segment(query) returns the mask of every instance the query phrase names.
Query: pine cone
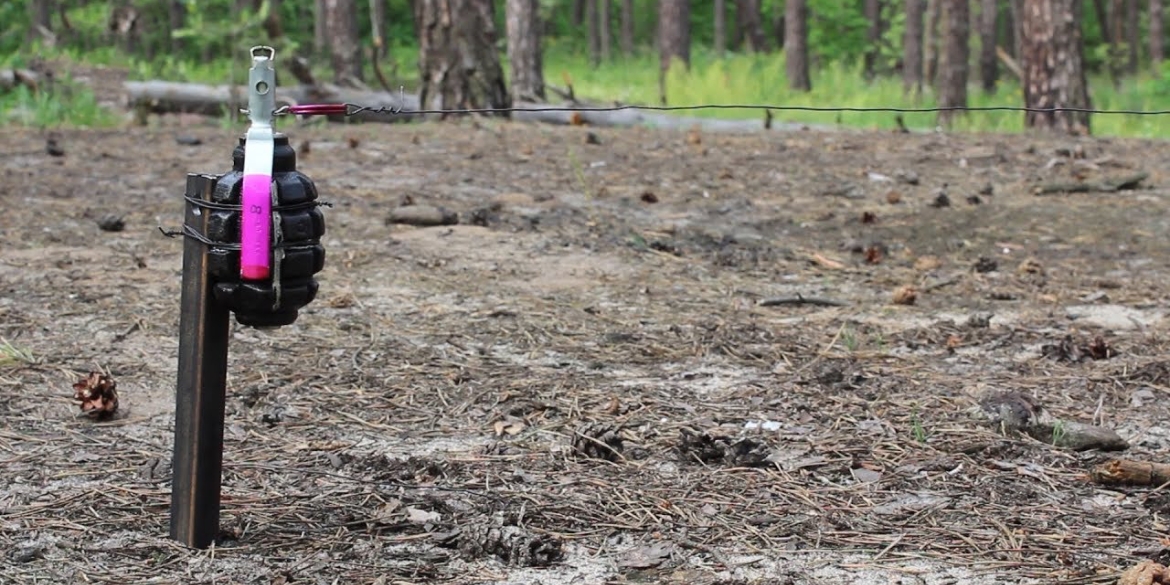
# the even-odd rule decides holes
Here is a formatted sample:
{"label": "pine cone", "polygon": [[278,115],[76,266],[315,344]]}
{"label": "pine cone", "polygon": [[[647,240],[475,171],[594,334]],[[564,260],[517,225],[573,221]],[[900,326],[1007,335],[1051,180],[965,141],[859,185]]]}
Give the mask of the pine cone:
{"label": "pine cone", "polygon": [[82,412],[91,418],[99,420],[108,418],[114,415],[118,408],[118,397],[115,380],[103,373],[94,370],[85,378],[72,385],[75,390],[75,400],[79,401]]}
{"label": "pine cone", "polygon": [[617,461],[623,448],[623,441],[620,433],[621,427],[600,422],[590,422],[582,425],[573,433],[572,446],[575,453],[582,457],[610,461]]}
{"label": "pine cone", "polygon": [[458,540],[458,551],[469,557],[476,558],[495,556],[511,566],[549,566],[563,558],[563,550],[561,541],[555,538],[531,534],[521,526],[506,524],[500,516],[491,521],[473,523],[461,528]]}

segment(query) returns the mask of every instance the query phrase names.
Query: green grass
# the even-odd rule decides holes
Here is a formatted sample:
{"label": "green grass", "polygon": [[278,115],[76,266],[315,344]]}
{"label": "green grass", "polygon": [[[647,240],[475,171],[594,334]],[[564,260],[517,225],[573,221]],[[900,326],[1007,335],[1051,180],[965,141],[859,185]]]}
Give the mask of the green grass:
{"label": "green grass", "polygon": [[[900,107],[933,107],[938,101],[929,89],[917,101],[903,94],[900,78],[882,78],[866,83],[858,66],[831,64],[813,70],[813,91],[805,93],[788,90],[782,53],[730,55],[722,60],[709,51],[695,50],[691,69],[677,67],[669,73],[666,85],[668,105],[723,104],[763,104],[785,106]],[[584,54],[571,46],[550,42],[545,53],[545,75],[547,82],[562,87],[570,80],[578,97],[605,103],[658,104],[658,56],[649,50],[593,68]],[[248,64],[246,50],[214,60],[194,60],[165,56],[149,61],[127,58],[111,47],[88,51],[52,50],[35,53],[66,61],[126,67],[132,79],[159,79],[216,84],[246,82]],[[65,82],[49,93],[12,92],[0,96],[0,123],[46,126],[98,126],[113,123],[117,115],[100,110],[85,89]],[[1170,109],[1170,66],[1163,80],[1146,75],[1127,80],[1117,89],[1104,75],[1090,79],[1092,101],[1095,108],[1146,110]],[[1170,116],[1094,115],[1091,122],[1094,135],[1160,138],[1170,135]],[[776,111],[776,121],[882,130],[897,128],[894,113],[843,113]],[[1025,131],[1023,112],[971,112],[959,117],[953,128],[963,132],[1018,133]],[[390,56],[383,60],[383,70],[392,85],[405,85],[410,91],[417,87],[417,50],[411,47],[392,47]],[[1022,105],[1022,91],[1015,81],[1006,77],[995,95],[986,95],[972,82],[969,95],[970,106]],[[762,119],[761,112],[742,110],[703,110],[682,113],[687,116]],[[937,122],[935,113],[904,114],[905,125],[917,129],[933,129]],[[316,60],[318,79],[329,79],[328,63]],[[21,56],[0,57],[0,66],[20,66]],[[371,85],[378,85],[367,62],[367,77]]]}
{"label": "green grass", "polygon": [[0,366],[11,366],[23,364],[33,364],[36,360],[29,350],[17,347],[4,338],[0,338]]}
{"label": "green grass", "polygon": [[[783,54],[737,55],[722,59],[701,51],[693,56],[690,71],[676,66],[667,77],[666,89],[668,106],[716,103],[859,107],[931,107],[937,105],[936,97],[927,89],[918,101],[904,95],[900,78],[881,78],[869,83],[864,81],[859,67],[833,63],[812,72],[813,91],[806,93],[788,90]],[[605,101],[617,100],[625,103],[658,104],[657,55],[644,55],[595,69],[589,66],[584,58],[553,54],[546,60],[546,80],[559,85],[565,72],[571,77],[578,96]],[[1118,90],[1104,76],[1090,79],[1091,98],[1096,109],[1170,110],[1170,83],[1147,75],[1126,81]],[[1160,138],[1170,135],[1170,116],[1095,115],[1091,121],[1094,135]],[[778,121],[877,129],[896,129],[894,113],[834,113],[779,111],[774,113]],[[957,120],[953,129],[966,132],[1023,133],[1025,114],[1016,112],[969,112]],[[969,89],[969,106],[1023,105],[1022,90],[1012,79],[1000,83],[995,95],[984,95],[974,82]],[[686,112],[688,116],[762,119],[760,112],[743,110]],[[904,114],[905,125],[918,129],[933,129],[937,122],[936,114]]]}
{"label": "green grass", "polygon": [[55,80],[52,88],[35,91],[23,86],[0,95],[0,124],[6,124],[50,129],[68,127],[78,128],[109,127],[117,124],[117,115],[100,106],[90,90],[66,78]]}

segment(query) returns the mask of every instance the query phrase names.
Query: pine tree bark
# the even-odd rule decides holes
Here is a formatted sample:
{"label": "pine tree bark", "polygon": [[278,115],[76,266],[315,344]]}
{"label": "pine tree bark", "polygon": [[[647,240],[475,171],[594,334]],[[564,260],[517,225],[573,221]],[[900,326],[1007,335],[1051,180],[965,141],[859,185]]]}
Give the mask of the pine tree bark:
{"label": "pine tree bark", "polygon": [[176,37],[173,33],[184,28],[186,20],[186,10],[185,3],[180,0],[170,0],[168,3],[168,21],[170,30],[172,34],[170,37],[171,51],[177,54],[181,53],[184,47],[184,43],[182,38]]}
{"label": "pine tree bark", "polygon": [[587,3],[592,0],[573,0],[572,11],[572,18],[571,22],[574,27],[579,27],[585,23],[585,19],[587,15]]}
{"label": "pine tree bark", "polygon": [[634,19],[633,0],[622,0],[620,15],[620,41],[621,49],[624,55],[629,56],[633,54],[634,48]]}
{"label": "pine tree bark", "polygon": [[275,42],[284,36],[282,22],[280,18],[281,6],[281,0],[268,0],[268,11],[262,24],[264,30],[270,41]]}
{"label": "pine tree bark", "polygon": [[979,25],[980,45],[980,79],[983,92],[990,94],[995,94],[998,78],[998,59],[996,55],[998,23],[998,0],[981,0]]}
{"label": "pine tree bark", "polygon": [[1149,52],[1152,70],[1155,76],[1160,76],[1162,63],[1164,56],[1164,17],[1162,0],[1150,0],[1149,5]]}
{"label": "pine tree bark", "polygon": [[599,33],[600,57],[603,62],[608,62],[612,54],[612,0],[599,0]]}
{"label": "pine tree bark", "polygon": [[542,101],[546,98],[542,67],[541,24],[539,16],[539,0],[507,0],[505,7],[507,46],[507,56],[510,66],[510,75],[511,97],[513,101]]}
{"label": "pine tree bark", "polygon": [[1022,42],[1023,0],[1009,0],[1009,16],[1011,21],[1006,28],[1007,32],[1010,33],[1010,42],[1008,46],[1011,56],[1019,60],[1022,55]]}
{"label": "pine tree bark", "polygon": [[[1081,0],[1024,0],[1023,37],[1023,53],[1025,104],[1030,108],[1091,108],[1085,76],[1081,27]],[[1029,128],[1079,135],[1090,134],[1090,115],[1085,112],[1032,112],[1025,113],[1025,124]]]}
{"label": "pine tree bark", "polygon": [[685,0],[659,0],[659,35],[660,67],[663,71],[669,69],[675,60],[681,61],[688,69],[690,64],[690,53],[689,2]]}
{"label": "pine tree bark", "polygon": [[[968,0],[950,0],[946,2],[944,35],[946,39],[939,74],[939,106],[945,108],[965,108],[968,104],[968,95],[967,88],[969,75],[970,43],[970,16]],[[950,126],[954,119],[962,115],[963,111],[953,110],[943,110],[938,113],[938,125],[945,127]]]}
{"label": "pine tree bark", "polygon": [[328,37],[326,11],[326,0],[314,0],[314,23],[313,54],[319,56],[327,54],[328,48]]}
{"label": "pine tree bark", "polygon": [[387,20],[387,4],[388,0],[370,0],[371,31],[373,36],[373,59],[376,61],[382,58],[386,53],[386,40],[385,35]]}
{"label": "pine tree bark", "polygon": [[726,0],[714,0],[713,37],[714,50],[719,59],[726,56],[727,43],[726,28],[726,17],[727,11]]}
{"label": "pine tree bark", "polygon": [[881,0],[864,0],[864,13],[869,25],[867,29],[867,46],[863,58],[863,76],[868,81],[873,79],[876,74],[876,66],[880,51],[881,38],[883,33],[883,25],[881,17],[881,11],[882,5]]}
{"label": "pine tree bark", "polygon": [[341,85],[351,84],[362,79],[362,69],[356,0],[325,0],[326,27],[335,82]]}
{"label": "pine tree bark", "polygon": [[676,61],[680,62],[689,70],[690,62],[690,24],[689,0],[658,0],[659,12],[659,47],[660,59],[659,80],[660,100],[664,105],[667,99],[666,92],[666,74]]}
{"label": "pine tree bark", "polygon": [[808,42],[808,29],[807,25],[808,11],[806,0],[787,0],[785,16],[785,50],[786,70],[789,86],[793,90],[806,92],[811,90],[811,81],[809,73]]}
{"label": "pine tree bark", "polygon": [[925,15],[925,24],[923,48],[923,77],[926,84],[933,87],[936,81],[939,62],[939,29],[941,8],[940,3],[944,0],[927,0]]}
{"label": "pine tree bark", "polygon": [[1124,71],[1125,51],[1123,45],[1125,38],[1124,15],[1124,8],[1125,0],[1113,0],[1111,4],[1111,10],[1108,15],[1108,27],[1102,26],[1109,30],[1109,49],[1108,66],[1115,89],[1120,87]]}
{"label": "pine tree bark", "polygon": [[414,11],[419,33],[420,105],[425,108],[460,109],[475,108],[506,108],[511,105],[496,49],[496,33],[493,15],[492,0],[415,0]]}
{"label": "pine tree bark", "polygon": [[598,5],[601,0],[586,0],[586,12],[585,16],[587,32],[590,63],[595,68],[600,64],[600,39]]}
{"label": "pine tree bark", "polygon": [[923,15],[925,7],[924,0],[906,0],[905,5],[906,20],[903,41],[903,60],[902,69],[903,87],[905,95],[913,95],[916,99],[921,95],[923,76]]}
{"label": "pine tree bark", "polygon": [[766,37],[763,26],[762,15],[762,5],[761,0],[736,0],[736,9],[737,25],[742,34],[742,41],[748,45],[747,49],[753,52],[766,52]]}
{"label": "pine tree bark", "polygon": [[772,23],[773,34],[777,50],[782,50],[785,45],[785,18],[783,12],[773,18]]}
{"label": "pine tree bark", "polygon": [[1140,13],[1138,0],[1126,0],[1125,5],[1125,34],[1127,54],[1126,71],[1131,75],[1136,75],[1139,65],[1141,40],[1140,35]]}
{"label": "pine tree bark", "polygon": [[41,38],[44,33],[51,32],[51,19],[54,9],[53,0],[28,0],[28,11],[29,21],[31,25],[28,31],[28,35],[30,39],[34,39]]}

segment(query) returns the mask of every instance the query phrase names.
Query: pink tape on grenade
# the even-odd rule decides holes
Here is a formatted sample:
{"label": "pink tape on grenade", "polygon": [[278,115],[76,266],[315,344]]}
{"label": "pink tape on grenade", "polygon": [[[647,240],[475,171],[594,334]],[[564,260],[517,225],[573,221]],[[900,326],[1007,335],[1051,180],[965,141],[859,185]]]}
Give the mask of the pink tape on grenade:
{"label": "pink tape on grenade", "polygon": [[242,191],[241,246],[241,277],[250,280],[263,280],[268,278],[270,273],[270,250],[272,217],[271,212],[271,177],[263,174],[251,174],[244,177]]}

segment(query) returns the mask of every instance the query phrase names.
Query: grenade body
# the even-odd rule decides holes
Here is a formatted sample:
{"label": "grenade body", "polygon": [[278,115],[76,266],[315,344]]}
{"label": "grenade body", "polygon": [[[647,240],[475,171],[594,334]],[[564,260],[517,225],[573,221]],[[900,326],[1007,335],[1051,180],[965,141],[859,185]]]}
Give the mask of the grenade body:
{"label": "grenade body", "polygon": [[275,194],[273,210],[273,236],[270,278],[262,280],[241,280],[240,263],[241,194],[244,176],[244,138],[233,151],[233,170],[218,179],[210,205],[203,211],[210,214],[206,237],[213,242],[227,245],[211,245],[208,252],[208,271],[215,282],[215,297],[234,312],[240,324],[257,327],[274,327],[293,324],[302,308],[315,298],[319,286],[314,277],[324,267],[325,251],[320,239],[325,233],[324,217],[317,204],[318,193],[312,180],[296,170],[296,155],[286,135],[276,134],[272,178]]}

